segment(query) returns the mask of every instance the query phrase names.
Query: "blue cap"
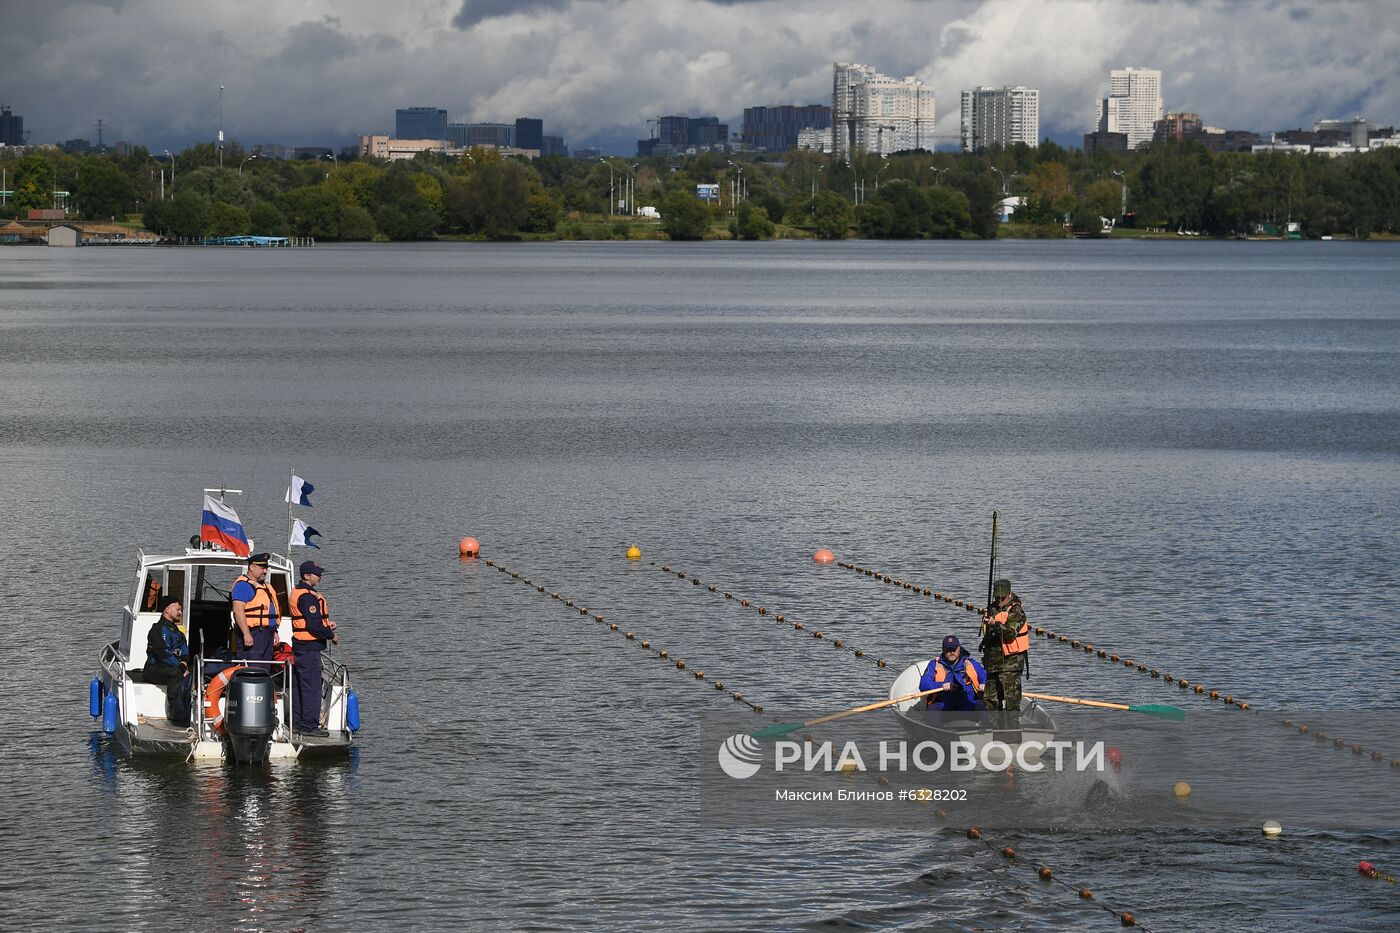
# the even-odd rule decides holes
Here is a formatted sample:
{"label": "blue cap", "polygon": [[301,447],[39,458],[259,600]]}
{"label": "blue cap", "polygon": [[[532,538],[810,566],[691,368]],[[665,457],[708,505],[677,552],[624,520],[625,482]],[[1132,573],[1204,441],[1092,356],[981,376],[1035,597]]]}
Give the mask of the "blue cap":
{"label": "blue cap", "polygon": [[944,652],[960,649],[960,640],[954,635],[950,635],[945,637],[942,643],[942,647]]}
{"label": "blue cap", "polygon": [[304,577],[308,575],[317,575],[319,576],[324,574],[324,569],[318,564],[311,560],[303,561],[299,566],[299,574]]}

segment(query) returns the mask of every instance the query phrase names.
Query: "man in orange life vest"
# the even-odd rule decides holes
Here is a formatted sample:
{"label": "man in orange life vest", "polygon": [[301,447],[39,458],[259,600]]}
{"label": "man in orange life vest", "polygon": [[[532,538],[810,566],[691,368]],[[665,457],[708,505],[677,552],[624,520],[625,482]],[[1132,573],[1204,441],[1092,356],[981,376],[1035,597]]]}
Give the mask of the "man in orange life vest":
{"label": "man in orange life vest", "polygon": [[238,578],[230,594],[235,627],[236,650],[235,658],[241,660],[272,661],[279,615],[279,607],[275,592],[265,581],[269,563],[269,554],[264,551],[250,555],[245,573]]}
{"label": "man in orange life vest", "polygon": [[983,663],[988,675],[984,696],[989,710],[1019,713],[1022,699],[1021,686],[1022,669],[1027,665],[1029,642],[1029,625],[1019,597],[1012,591],[1010,580],[998,579],[993,584],[993,603],[983,616],[981,649],[983,653]]}
{"label": "man in orange life vest", "polygon": [[336,623],[330,620],[325,597],[315,589],[325,571],[319,564],[309,560],[299,564],[301,581],[293,591],[291,617],[293,640],[295,686],[294,707],[294,731],[306,735],[327,736],[328,732],[320,724],[322,697],[322,653],[327,641],[338,644]]}

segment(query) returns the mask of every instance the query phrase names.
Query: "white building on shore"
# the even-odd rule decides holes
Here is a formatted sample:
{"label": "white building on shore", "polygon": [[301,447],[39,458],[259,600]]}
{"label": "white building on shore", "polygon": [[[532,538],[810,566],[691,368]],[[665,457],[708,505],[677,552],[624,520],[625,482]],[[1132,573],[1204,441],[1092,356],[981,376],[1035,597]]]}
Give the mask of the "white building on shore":
{"label": "white building on shore", "polygon": [[1162,92],[1162,72],[1156,69],[1130,67],[1111,70],[1109,95],[1098,100],[1096,106],[1096,132],[1125,133],[1129,149],[1134,149],[1153,140],[1154,124],[1164,116]]}
{"label": "white building on shore", "polygon": [[979,152],[995,146],[1008,147],[1018,143],[1034,146],[1039,144],[1039,90],[1018,86],[991,87],[985,86],[961,92],[961,147],[963,152]]}
{"label": "white building on shore", "polygon": [[921,148],[932,150],[935,116],[935,95],[933,86],[914,77],[896,78],[881,74],[869,66],[851,63],[834,63],[831,142],[831,152],[848,159],[852,154],[875,153],[886,155],[894,152]]}

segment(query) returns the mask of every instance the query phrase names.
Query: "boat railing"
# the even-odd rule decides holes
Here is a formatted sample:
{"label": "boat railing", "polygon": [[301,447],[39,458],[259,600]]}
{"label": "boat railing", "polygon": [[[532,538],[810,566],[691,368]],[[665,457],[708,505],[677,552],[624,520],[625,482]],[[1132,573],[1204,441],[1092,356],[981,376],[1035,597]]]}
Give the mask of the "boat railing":
{"label": "boat railing", "polygon": [[273,676],[275,689],[279,691],[278,718],[279,730],[290,731],[291,665],[281,661],[272,661],[214,658],[206,658],[196,655],[195,660],[196,676],[193,680],[194,692],[191,721],[197,735],[208,741],[218,741],[221,737],[214,731],[213,722],[206,717],[204,699],[210,677],[205,677],[206,665],[216,663],[221,665],[216,677],[229,667],[250,666],[266,667]]}

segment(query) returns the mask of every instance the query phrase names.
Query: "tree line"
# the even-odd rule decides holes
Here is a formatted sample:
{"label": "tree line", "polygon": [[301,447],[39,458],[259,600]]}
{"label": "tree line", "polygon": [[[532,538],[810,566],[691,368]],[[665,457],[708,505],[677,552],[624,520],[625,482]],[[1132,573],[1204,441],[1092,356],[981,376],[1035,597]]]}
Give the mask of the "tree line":
{"label": "tree line", "polygon": [[[531,161],[477,148],[458,159],[425,152],[406,162],[351,159],[280,160],[229,146],[221,168],[216,147],[205,143],[159,159],[138,146],[126,154],[0,153],[13,195],[4,213],[22,218],[29,207],[50,207],[55,189],[69,191],[78,217],[93,220],[138,218],[149,231],[184,238],[246,234],[307,236],[325,240],[421,240],[449,236],[501,239],[581,236],[579,223],[617,218],[626,181],[638,206],[657,206],[665,234],[680,240],[725,234],[745,239],[785,236],[900,238],[988,238],[1012,228],[1020,235],[1063,236],[1066,229],[1097,230],[1104,218],[1129,227],[1195,231],[1220,236],[1250,233],[1259,225],[1299,222],[1307,236],[1395,234],[1400,224],[1400,149],[1386,148],[1338,158],[1290,153],[1213,153],[1193,140],[1151,145],[1125,155],[1067,150],[1049,141],[972,154],[917,151],[840,160],[808,150],[728,158],[711,152],[671,161],[664,157],[586,162],[557,155]],[[1013,228],[1000,225],[999,206],[1007,196],[1019,199]],[[697,185],[718,185],[720,197],[705,202],[696,196]],[[630,236],[629,225],[618,223],[607,235]]]}

